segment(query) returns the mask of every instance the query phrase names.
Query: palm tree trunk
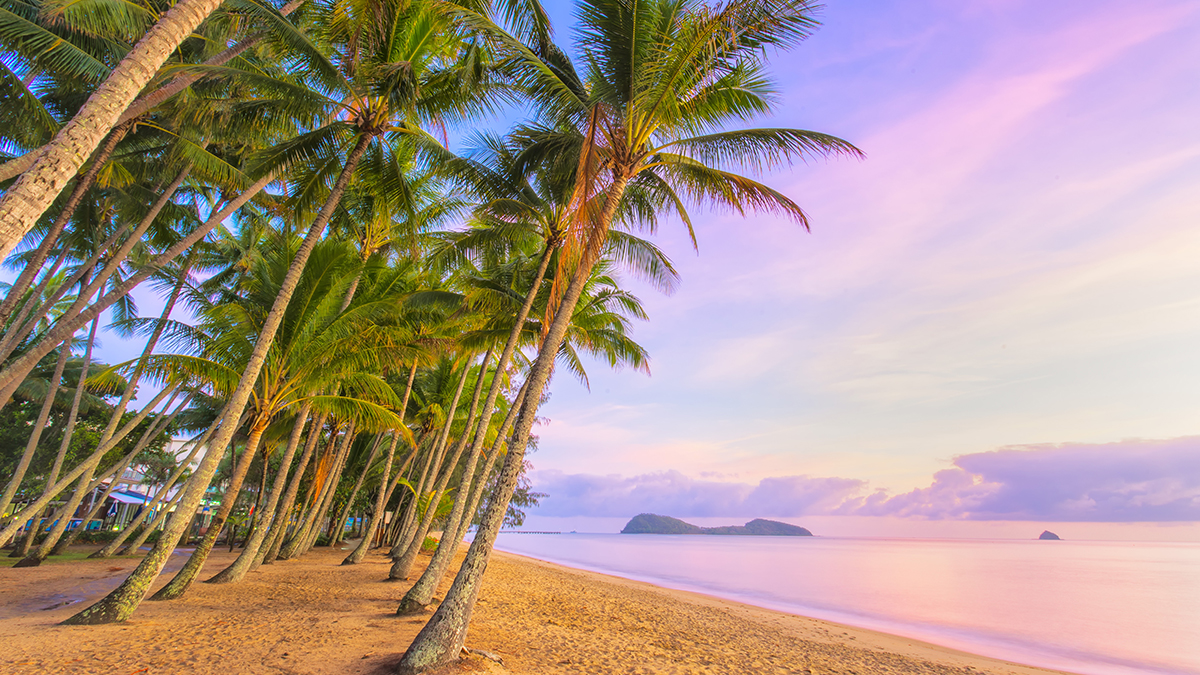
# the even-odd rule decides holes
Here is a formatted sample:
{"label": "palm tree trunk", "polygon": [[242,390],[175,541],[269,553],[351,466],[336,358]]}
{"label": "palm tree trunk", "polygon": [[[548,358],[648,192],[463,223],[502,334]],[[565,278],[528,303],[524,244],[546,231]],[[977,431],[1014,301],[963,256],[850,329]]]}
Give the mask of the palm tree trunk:
{"label": "palm tree trunk", "polygon": [[75,115],[56,135],[32,164],[0,199],[0,259],[6,258],[13,248],[29,231],[65,185],[113,128],[121,115],[176,48],[199,24],[221,4],[221,0],[180,0],[139,40]]}
{"label": "palm tree trunk", "polygon": [[[442,498],[467,444],[471,437],[471,433],[488,366],[493,352],[490,348],[485,354],[480,366],[480,370],[473,393],[462,435],[456,445],[451,459],[447,462],[437,483],[429,505],[412,542],[402,558],[394,564],[388,577],[407,579],[417,558],[436,513],[438,504]],[[466,370],[470,370],[469,363]],[[464,473],[464,477],[470,476]]]}
{"label": "palm tree trunk", "polygon": [[298,446],[304,426],[308,419],[311,406],[307,401],[299,412],[291,434],[268,500],[259,515],[259,523],[247,541],[241,553],[235,562],[210,579],[207,583],[233,583],[241,580],[250,569],[267,534],[280,498],[283,493],[288,472]]}
{"label": "palm tree trunk", "polygon": [[245,478],[269,422],[269,417],[261,413],[253,424],[243,455],[237,462],[228,487],[225,492],[221,506],[211,523],[208,530],[183,567],[170,582],[156,593],[151,600],[167,600],[176,599],[184,594],[198,575],[237,501]]}
{"label": "palm tree trunk", "polygon": [[[305,498],[305,503],[312,499],[307,511],[291,537],[279,552],[278,559],[292,559],[306,551],[310,531],[315,527],[316,520],[327,495],[342,453],[347,447],[353,428],[348,428],[346,435],[339,441],[337,432],[339,427],[335,424],[323,458],[318,464],[309,493]],[[327,468],[322,479],[316,480],[321,477],[322,461]]]}
{"label": "palm tree trunk", "polygon": [[[416,672],[447,663],[458,656],[464,646],[469,623],[489,557],[523,468],[524,456],[540,400],[575,308],[602,248],[602,241],[589,241],[530,372],[527,402],[518,419],[512,440],[491,501],[460,569],[451,588],[435,613],[413,641],[401,660],[399,672]],[[598,223],[601,237],[606,235],[629,179],[618,173],[610,186]]]}
{"label": "palm tree trunk", "polygon": [[[447,519],[447,525],[433,557],[420,578],[404,596],[397,610],[398,615],[411,614],[422,610],[432,602],[433,596],[449,568],[451,562],[458,549],[465,531],[478,507],[481,496],[490,474],[490,461],[473,484],[467,480],[474,475],[476,462],[469,462],[464,471],[454,509]],[[494,458],[498,453],[507,432],[524,402],[527,386],[523,384],[502,423],[493,448],[489,456]],[[482,423],[476,439],[487,430]]]}
{"label": "palm tree trunk", "polygon": [[47,390],[42,406],[23,453],[13,475],[0,499],[0,514],[5,514],[20,485],[37,448],[56,397],[66,363],[70,355],[69,344],[63,343],[52,377],[48,384]]}
{"label": "palm tree trunk", "polygon": [[303,453],[278,510],[279,514],[272,525],[267,537],[270,544],[266,549],[264,554],[255,558],[255,562],[248,571],[252,571],[262,564],[272,564],[278,555],[289,526],[289,521],[299,486],[321,435],[327,416],[322,414],[313,419]]}
{"label": "palm tree trunk", "polygon": [[[492,410],[502,382],[500,374],[504,372],[511,358],[546,273],[554,246],[554,241],[547,241],[531,286],[517,315],[496,367],[496,372],[489,390],[463,474],[464,480],[473,475],[485,440],[487,426],[490,422]],[[449,531],[455,536],[448,538],[444,534],[433,557],[420,578],[408,591],[401,602],[397,612],[403,614],[421,610],[432,601],[433,595],[459,546],[461,535],[453,526]],[[447,521],[456,525],[462,517],[470,498],[469,491],[460,488],[452,512]]]}
{"label": "palm tree trunk", "polygon": [[69,338],[81,327],[98,316],[106,309],[126,295],[156,271],[165,266],[205,237],[219,224],[231,216],[273,180],[273,174],[267,174],[249,188],[177,243],[145,265],[140,271],[114,287],[89,307],[69,320],[59,319],[55,324],[39,341],[20,356],[8,363],[0,372],[0,408],[7,404],[18,385],[57,344]]}
{"label": "palm tree trunk", "polygon": [[349,496],[345,505],[331,526],[330,545],[340,542],[345,530],[345,524],[360,489],[370,468],[378,454],[384,435],[381,433],[376,435],[370,454]]}
{"label": "palm tree trunk", "polygon": [[[357,547],[343,560],[342,565],[356,564],[360,562],[370,548],[375,531],[382,520],[387,501],[391,493],[390,483],[390,474],[396,448],[402,434],[400,428],[394,431],[385,462],[384,468],[370,523],[365,529],[365,533]],[[401,414],[401,425],[403,425],[417,369],[417,363],[415,359],[410,369],[405,392],[400,406]],[[417,450],[414,445],[408,461],[411,461]],[[397,473],[397,479],[404,470],[403,466]]]}
{"label": "palm tree trunk", "polygon": [[[178,94],[203,77],[204,73],[191,73],[175,77],[158,89],[136,99],[118,119],[117,124],[122,124],[144,114]],[[33,150],[0,165],[0,182],[6,181],[28,170],[40,156],[45,146]],[[202,64],[208,66],[219,66],[225,64],[262,40],[267,35],[263,33],[250,37],[224,50]],[[282,16],[287,16],[303,4],[305,0],[294,0],[278,10]]]}
{"label": "palm tree trunk", "polygon": [[[463,372],[450,405],[446,410],[446,418],[436,444],[431,452],[420,482],[415,492],[406,520],[411,518],[412,523],[405,522],[405,529],[400,539],[391,551],[394,561],[388,576],[388,580],[399,580],[404,579],[423,542],[423,538],[418,539],[416,535],[421,529],[422,514],[418,514],[418,505],[425,491],[427,480],[432,483],[441,472],[449,435],[460,397],[470,370],[469,362],[463,366]],[[427,508],[427,512],[435,510],[436,505],[431,503]]]}
{"label": "palm tree trunk", "polygon": [[[341,478],[354,441],[357,435],[357,422],[352,421],[345,437],[341,450],[335,460],[328,479],[325,484],[321,497],[318,502],[320,508],[315,511],[316,515],[309,527],[296,556],[305,554],[314,546],[315,542],[325,525],[325,518],[334,501]],[[333,536],[331,531],[328,538]]]}
{"label": "palm tree trunk", "polygon": [[[366,150],[372,136],[365,134],[359,138],[330,194],[306,236],[289,269],[279,292],[267,316],[242,377],[230,398],[222,417],[237,419],[244,408],[264,363],[268,351],[309,257],[349,184],[353,172]],[[178,525],[173,521],[153,549],[126,580],[108,596],[64,622],[71,625],[120,622],[131,615],[161,570],[187,524],[180,518]],[[192,513],[198,505],[235,430],[222,427],[213,445],[217,452],[207,454],[197,470],[179,507],[184,513]]]}
{"label": "palm tree trunk", "polygon": [[[43,238],[36,251],[9,290],[8,294],[0,304],[0,325],[4,324],[15,307],[17,301],[31,285],[58,239],[73,215],[86,192],[91,188],[99,172],[108,161],[116,146],[133,126],[131,121],[115,128],[95,154],[91,165],[82,177],[78,179],[72,192],[57,218]],[[30,302],[34,302],[37,298],[30,298]]]}

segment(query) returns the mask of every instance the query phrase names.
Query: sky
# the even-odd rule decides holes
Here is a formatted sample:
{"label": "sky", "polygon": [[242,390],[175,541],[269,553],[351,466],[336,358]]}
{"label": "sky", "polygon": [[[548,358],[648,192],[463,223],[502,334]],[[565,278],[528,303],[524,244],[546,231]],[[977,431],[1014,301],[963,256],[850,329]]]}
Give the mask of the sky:
{"label": "sky", "polygon": [[[832,536],[1036,537],[1045,526],[1067,537],[1200,541],[1200,119],[1200,4],[1193,1],[870,0],[830,0],[821,12],[823,28],[796,50],[770,58],[780,87],[777,113],[748,126],[796,127],[836,134],[863,149],[866,159],[814,160],[761,177],[806,208],[812,232],[776,218],[693,210],[700,250],[694,252],[683,227],[664,227],[655,240],[671,255],[683,279],[670,297],[627,278],[651,315],[632,334],[651,354],[651,375],[590,364],[590,391],[563,372],[554,378],[529,476],[535,489],[549,494],[530,514],[525,528],[616,532],[630,516],[646,510],[713,526],[772,516]],[[549,1],[560,44],[570,41],[571,2]],[[134,357],[137,349],[107,334],[100,355],[111,362]],[[138,290],[142,315],[157,314],[162,300]]]}
{"label": "sky", "polygon": [[[750,125],[805,128],[839,135],[865,150],[866,160],[817,160],[763,177],[803,206],[811,218],[812,232],[775,218],[695,211],[700,253],[693,252],[682,227],[663,229],[657,239],[682,272],[682,286],[669,298],[628,279],[647,306],[651,321],[635,326],[634,337],[650,351],[652,375],[590,367],[590,391],[564,374],[556,375],[532,460],[534,487],[550,495],[532,513],[527,527],[612,532],[643,509],[705,524],[774,516],[799,524],[820,522],[826,533],[1037,536],[1041,522],[1088,537],[1200,540],[1200,216],[1200,6],[1194,2],[831,1],[822,9],[822,29],[796,50],[771,57],[781,93],[777,114]],[[559,26],[568,25],[570,12],[559,7]]]}

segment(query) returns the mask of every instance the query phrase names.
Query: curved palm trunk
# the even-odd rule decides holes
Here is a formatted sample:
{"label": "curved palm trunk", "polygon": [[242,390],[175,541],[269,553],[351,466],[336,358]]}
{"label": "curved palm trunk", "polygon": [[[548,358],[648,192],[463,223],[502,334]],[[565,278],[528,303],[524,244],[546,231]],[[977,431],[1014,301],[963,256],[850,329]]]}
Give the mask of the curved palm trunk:
{"label": "curved palm trunk", "polygon": [[[268,351],[309,257],[348,185],[353,172],[368,146],[372,136],[364,134],[359,139],[322,209],[315,220],[288,270],[280,290],[265,320],[246,368],[221,417],[231,419],[240,417],[264,363]],[[173,519],[155,546],[134,571],[119,587],[99,602],[63,622],[72,625],[109,623],[123,621],[132,614],[161,570],[190,521],[185,518]],[[183,513],[194,513],[235,430],[223,425],[210,451],[197,469],[177,510]]]}
{"label": "curved palm trunk", "polygon": [[68,344],[63,344],[40,411],[25,448],[13,475],[0,499],[0,514],[5,513],[21,483],[39,443],[54,402],[70,351]]}
{"label": "curved palm trunk", "polygon": [[269,525],[273,519],[278,502],[284,490],[286,478],[310,412],[310,404],[305,403],[299,412],[272,488],[270,496],[260,515],[260,523],[248,539],[241,553],[235,562],[210,579],[207,583],[231,583],[239,581],[248,573],[269,530]]}
{"label": "curved palm trunk", "polygon": [[[437,483],[432,497],[412,542],[401,559],[395,562],[390,573],[391,578],[408,578],[437,511],[437,506],[445,493],[447,486],[472,435],[472,430],[483,385],[492,353],[490,348],[485,354],[480,366],[480,370],[468,410],[467,418],[460,440],[456,443],[453,455],[447,462]],[[469,479],[471,474],[463,473],[464,479]]]}
{"label": "curved palm trunk", "polygon": [[[120,116],[117,123],[122,124],[144,114],[178,94],[203,77],[204,73],[189,73],[174,78],[158,89],[136,99]],[[41,155],[45,146],[33,150],[0,165],[0,182],[6,181],[28,170]],[[218,66],[223,65],[263,40],[264,33],[248,38],[224,50],[203,63],[208,66]],[[304,0],[294,0],[280,9],[280,15],[287,16],[303,4]]]}
{"label": "curved palm trunk", "polygon": [[81,327],[97,317],[110,306],[125,296],[159,269],[165,266],[204,238],[218,225],[230,217],[246,203],[265,188],[274,178],[272,173],[259,180],[185,237],[144,266],[140,271],[115,286],[89,307],[70,318],[60,317],[46,334],[24,353],[7,364],[0,372],[0,408],[7,404],[19,383],[33,370],[43,357],[61,342],[68,339]]}
{"label": "curved palm trunk", "polygon": [[[400,430],[396,430],[389,445],[381,480],[370,522],[365,528],[363,537],[357,547],[342,561],[342,565],[358,564],[370,548],[375,532],[383,518],[384,510],[391,493],[391,470],[395,455],[395,451],[402,434]],[[415,359],[410,369],[405,392],[400,406],[401,416],[401,424],[403,425],[412,388],[417,368]],[[397,479],[404,470],[403,466],[397,473]],[[414,447],[409,459],[415,454],[417,448]]]}
{"label": "curved palm trunk", "polygon": [[4,259],[32,227],[65,185],[116,124],[120,116],[175,49],[200,23],[221,4],[221,0],[180,0],[139,40],[75,115],[62,129],[0,200],[0,259]]}
{"label": "curved palm trunk", "polygon": [[[507,368],[547,270],[553,249],[553,243],[548,241],[544,250],[530,290],[519,310],[496,367],[496,373],[484,404],[479,424],[463,474],[464,479],[473,475],[485,440],[487,426],[490,422],[492,410],[503,379],[499,375]],[[403,614],[423,610],[432,600],[435,591],[459,546],[461,535],[454,526],[451,530],[452,537],[443,536],[433,557],[420,578],[409,590],[401,601],[397,613]],[[470,498],[469,491],[460,488],[452,512],[447,521],[456,525],[462,518]]]}
{"label": "curved palm trunk", "polygon": [[[451,588],[435,613],[413,641],[400,662],[399,673],[410,673],[445,664],[456,658],[464,646],[470,619],[488,560],[522,470],[525,451],[536,415],[536,411],[573,313],[602,247],[602,241],[590,241],[566,291],[530,373],[526,404],[519,416],[511,443],[491,501],[460,569]],[[613,181],[598,220],[599,238],[606,235],[629,179],[619,173]]]}
{"label": "curved palm trunk", "polygon": [[[33,256],[10,288],[8,294],[0,304],[0,325],[4,324],[15,307],[17,302],[31,285],[58,239],[86,193],[92,186],[98,173],[108,161],[116,146],[133,126],[132,121],[116,127],[96,152],[91,165],[82,177],[78,179],[72,192],[59,215],[43,238]],[[28,302],[36,302],[36,298],[30,298]]]}
{"label": "curved palm trunk", "polygon": [[256,454],[263,434],[269,423],[268,417],[262,414],[252,427],[243,455],[237,462],[228,487],[223,498],[221,507],[211,522],[208,530],[183,567],[169,583],[152,596],[151,600],[167,600],[176,599],[184,594],[196,578],[204,564],[238,499],[245,478]]}
{"label": "curved palm trunk", "polygon": [[[320,502],[320,507],[297,554],[302,555],[311,549],[325,526],[325,520],[336,496],[337,489],[340,484],[343,472],[355,439],[357,435],[356,422],[351,422],[350,428],[347,433],[342,450],[336,459],[330,478],[327,482]],[[328,536],[331,540],[334,534],[330,532]]]}
{"label": "curved palm trunk", "polygon": [[343,452],[348,452],[349,443],[352,439],[353,427],[349,428],[339,444],[336,425],[325,453],[328,469],[323,480],[318,483],[315,479],[321,472],[320,462],[314,475],[314,482],[306,501],[311,497],[312,501],[302,521],[279,553],[278,559],[291,559],[307,551],[310,532],[316,528],[317,519],[321,512],[334,480],[341,476],[336,476]]}
{"label": "curved palm trunk", "polygon": [[[436,501],[431,500],[425,513],[417,523],[416,527],[411,533],[411,538],[406,537],[407,543],[402,555],[395,560],[389,572],[388,580],[397,580],[406,579],[413,563],[423,543],[424,533],[436,509]],[[432,459],[433,474],[430,478],[435,478],[441,472],[448,438],[460,397],[470,370],[469,361],[464,368],[451,403],[447,410],[445,422],[436,447],[436,459]],[[416,514],[417,506],[424,491],[424,479],[415,494],[411,511]],[[453,467],[447,467],[444,471],[451,472]]]}
{"label": "curved palm trunk", "polygon": [[[40,565],[67,527],[75,510],[81,503],[91,478],[91,471],[87,471],[80,480],[78,486],[68,501],[46,537],[36,551],[18,562],[14,567],[27,567]],[[98,326],[98,319],[93,321],[87,340],[84,357],[67,420],[59,452],[59,458],[64,457],[73,437],[79,409],[86,386],[86,381],[91,360],[92,351]]]}
{"label": "curved palm trunk", "polygon": [[267,537],[268,545],[262,555],[257,556],[249,571],[252,571],[262,564],[272,564],[278,555],[289,526],[291,513],[300,484],[320,437],[327,415],[322,414],[313,419],[303,453],[278,510],[279,514],[273,523]]}
{"label": "curved palm trunk", "polygon": [[[448,525],[430,562],[416,584],[412,586],[402,599],[396,613],[402,615],[422,611],[432,602],[434,594],[448,570],[474,514],[476,513],[494,461],[489,460],[469,490],[461,488],[455,504],[455,509],[447,519]],[[488,457],[496,458],[508,432],[524,402],[527,389],[523,383],[499,430],[495,443]],[[475,465],[470,463],[464,471],[464,478],[474,475]],[[460,508],[459,499],[465,500]],[[481,427],[481,433],[487,430]]]}
{"label": "curved palm trunk", "polygon": [[368,472],[376,457],[384,439],[383,433],[377,435],[366,463],[357,480],[350,494],[344,507],[335,520],[331,525],[330,545],[340,542],[345,531],[345,526],[354,502]]}

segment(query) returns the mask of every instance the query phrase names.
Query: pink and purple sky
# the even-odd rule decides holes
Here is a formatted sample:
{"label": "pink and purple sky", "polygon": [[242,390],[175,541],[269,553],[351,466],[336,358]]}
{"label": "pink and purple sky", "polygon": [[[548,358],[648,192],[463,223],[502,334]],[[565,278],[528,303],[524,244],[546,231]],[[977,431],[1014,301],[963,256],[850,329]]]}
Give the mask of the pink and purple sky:
{"label": "pink and purple sky", "polygon": [[[590,366],[591,392],[563,373],[554,379],[531,475],[534,487],[550,494],[530,515],[525,528],[614,532],[639,511],[657,512],[708,525],[768,517],[801,524],[822,535],[1036,537],[1045,526],[1068,538],[1200,541],[1200,38],[1200,5],[1193,0],[1087,1],[830,0],[822,12],[823,28],[797,51],[774,58],[783,98],[778,115],[754,125],[810,128],[839,135],[867,151],[867,160],[818,161],[765,177],[807,208],[813,232],[774,219],[695,212],[701,253],[694,254],[682,228],[665,228],[658,241],[676,261],[684,283],[670,298],[630,281],[652,315],[633,334],[651,352],[653,376]],[[561,44],[570,40],[571,2],[550,2]],[[112,362],[134,357],[137,350],[109,334],[100,356]],[[157,314],[162,300],[138,290],[142,315]]]}
{"label": "pink and purple sky", "polygon": [[[1200,5],[1192,1],[872,1],[831,0],[823,10],[821,31],[796,51],[773,59],[783,95],[778,115],[755,125],[809,128],[840,135],[866,150],[867,160],[816,162],[766,176],[805,207],[814,223],[811,234],[779,220],[706,213],[697,219],[701,253],[694,255],[681,227],[659,238],[682,272],[683,286],[670,298],[636,286],[652,317],[633,334],[651,352],[653,376],[591,368],[591,392],[561,373],[554,381],[531,479],[549,497],[530,516],[528,528],[614,531],[642,510],[708,523],[775,517],[807,525],[819,533],[1035,537],[1045,525],[1067,537],[1200,540],[1200,48]],[[558,9],[560,43],[568,37],[570,9]]]}

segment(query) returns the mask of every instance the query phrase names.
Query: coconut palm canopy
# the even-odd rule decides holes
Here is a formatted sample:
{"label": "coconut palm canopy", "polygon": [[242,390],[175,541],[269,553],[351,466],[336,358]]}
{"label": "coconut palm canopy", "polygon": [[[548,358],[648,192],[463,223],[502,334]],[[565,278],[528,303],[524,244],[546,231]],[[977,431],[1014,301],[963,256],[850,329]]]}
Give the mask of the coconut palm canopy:
{"label": "coconut palm canopy", "polygon": [[[795,47],[818,27],[812,5],[794,0],[585,0],[577,4],[578,27],[565,47],[536,0],[295,0],[286,4],[184,0],[171,8],[134,1],[117,7],[6,0],[0,12],[6,124],[0,126],[1,241],[14,277],[0,305],[0,413],[15,424],[43,413],[57,431],[15,453],[1,540],[35,541],[46,522],[63,523],[115,471],[136,462],[152,468],[159,499],[176,505],[153,549],[116,591],[68,621],[79,625],[120,621],[132,615],[179,540],[198,537],[188,563],[155,598],[184,595],[219,536],[245,543],[239,560],[209,582],[237,583],[247,571],[346,537],[350,521],[363,542],[345,562],[354,565],[376,544],[393,556],[392,576],[405,578],[433,523],[452,534],[478,523],[475,539],[438,614],[408,650],[401,669],[424,670],[458,654],[483,567],[499,527],[537,496],[520,487],[538,408],[555,373],[589,382],[589,367],[606,366],[650,373],[650,354],[633,339],[634,324],[649,318],[626,278],[669,292],[679,283],[674,264],[649,238],[678,221],[688,232],[704,210],[778,213],[806,228],[810,219],[791,197],[748,174],[804,158],[860,154],[844,139],[803,129],[746,127],[776,104],[768,57]],[[449,535],[400,607],[404,613],[428,606],[461,537]],[[110,324],[142,352],[125,363],[101,364],[92,355],[101,323]],[[52,441],[81,427],[64,416],[100,420],[98,430],[53,466]],[[194,461],[189,472],[163,462],[154,439],[170,433]],[[22,564],[37,564],[72,535],[54,528]],[[142,317],[132,299],[152,292],[167,298],[161,313]],[[505,132],[478,131],[514,108],[528,112]]]}

